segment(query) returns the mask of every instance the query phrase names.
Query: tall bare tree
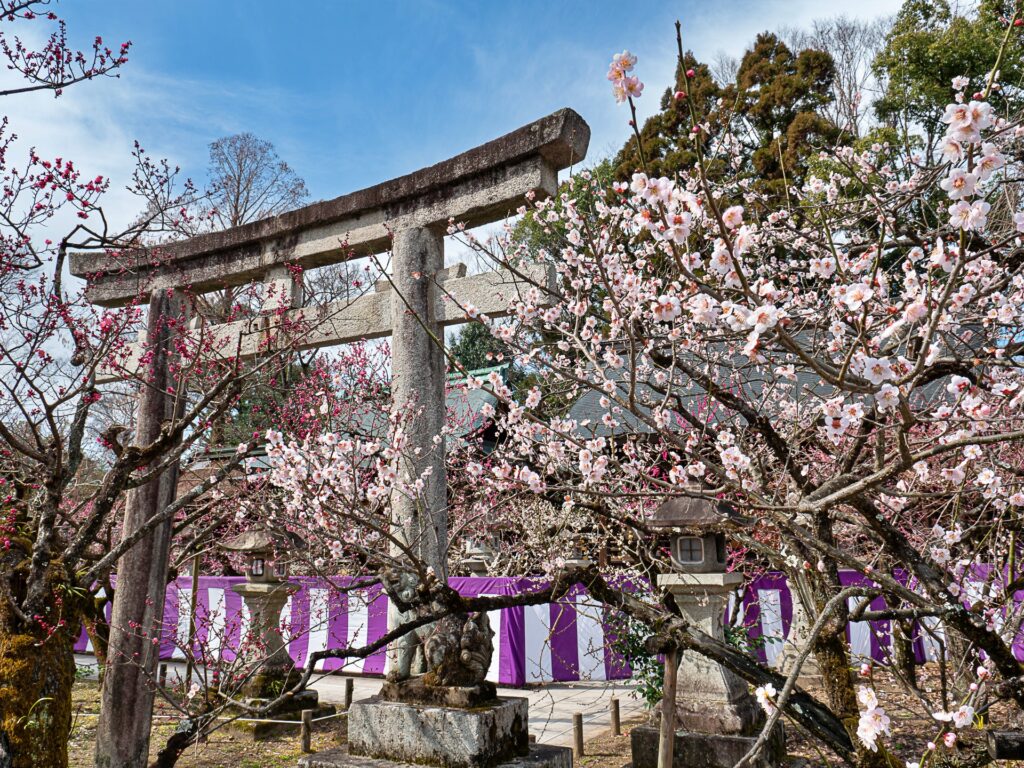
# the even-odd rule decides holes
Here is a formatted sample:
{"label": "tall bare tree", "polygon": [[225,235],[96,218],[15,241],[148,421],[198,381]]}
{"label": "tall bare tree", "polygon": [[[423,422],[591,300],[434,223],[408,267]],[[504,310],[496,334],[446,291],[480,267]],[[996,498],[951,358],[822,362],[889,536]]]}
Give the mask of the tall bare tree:
{"label": "tall bare tree", "polygon": [[810,28],[783,28],[779,34],[793,49],[810,48],[826,51],[832,57],[835,71],[831,86],[834,98],[822,108],[836,125],[856,136],[861,137],[872,100],[872,93],[876,90],[871,65],[884,43],[886,33],[893,23],[891,18],[883,17],[869,20],[839,16],[833,18],[815,20]]}
{"label": "tall bare tree", "polygon": [[220,138],[210,144],[209,167],[213,208],[212,221],[218,229],[232,227],[282,213],[297,207],[309,197],[306,184],[279,155],[271,142],[247,132]]}
{"label": "tall bare tree", "polygon": [[[194,235],[202,231],[226,229],[280,214],[298,207],[308,199],[308,192],[305,182],[278,154],[272,142],[247,132],[215,139],[209,146],[209,195],[206,209],[193,219]],[[231,314],[235,297],[233,291],[227,290],[211,294],[203,304],[204,314],[223,321]]]}

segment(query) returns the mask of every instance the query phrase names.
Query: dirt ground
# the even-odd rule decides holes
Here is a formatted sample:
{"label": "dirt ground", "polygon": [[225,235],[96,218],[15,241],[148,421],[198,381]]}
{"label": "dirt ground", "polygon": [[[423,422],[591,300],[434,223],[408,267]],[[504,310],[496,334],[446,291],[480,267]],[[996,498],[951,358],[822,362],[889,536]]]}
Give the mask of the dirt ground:
{"label": "dirt ground", "polygon": [[[181,768],[294,768],[302,754],[299,741],[299,727],[293,727],[291,732],[266,741],[257,742],[225,728],[216,731],[203,743],[191,748],[176,764]],[[74,717],[70,743],[70,764],[72,768],[93,768],[96,726],[97,718],[93,715],[99,711],[99,690],[96,681],[77,681],[74,690]],[[155,714],[154,723],[151,739],[151,760],[156,758],[157,753],[175,729],[174,709],[168,703],[158,701]],[[319,751],[336,746],[337,720],[329,720],[315,725],[312,741],[313,749]]]}
{"label": "dirt ground", "polygon": [[[256,742],[227,728],[218,729],[205,742],[190,749],[177,763],[182,768],[294,768],[301,754],[297,727],[287,733],[266,741]],[[918,760],[924,749],[925,744],[934,734],[933,724],[923,716],[917,703],[881,680],[875,680],[881,704],[893,719],[893,730],[899,737],[887,742],[902,759]],[[76,715],[71,735],[70,751],[72,768],[92,768],[97,713],[99,708],[98,687],[94,681],[78,681],[75,686],[74,698]],[[586,741],[584,750],[585,756],[576,763],[584,768],[623,768],[630,764],[629,730],[645,720],[635,719],[623,723],[623,735],[616,737],[608,733]],[[819,754],[815,744],[786,722],[787,746],[795,766],[813,767],[840,763],[833,754]],[[155,723],[151,743],[151,760],[175,729],[174,709],[165,702],[158,702]],[[320,752],[338,745],[338,719],[316,724],[313,736],[313,749]],[[942,756],[955,764],[956,757],[965,758],[968,750],[982,747],[984,733],[975,730],[960,732],[962,744],[955,752],[941,748]],[[993,720],[1001,728],[1021,728],[1024,724],[1020,717],[1009,720],[1006,714],[997,710]],[[922,687],[931,688],[928,676],[937,673],[926,667],[920,671]],[[1000,762],[1008,768],[1024,768],[1024,762]],[[811,685],[810,692],[820,695]]]}
{"label": "dirt ground", "polygon": [[[297,727],[292,734],[284,734],[268,741],[254,742],[227,729],[218,730],[204,743],[190,749],[178,762],[179,768],[294,768],[302,755]],[[85,714],[99,712],[98,684],[94,681],[80,681],[75,684],[74,697],[76,715],[71,733],[70,762],[72,768],[93,768],[96,725],[97,717]],[[585,742],[585,757],[578,764],[587,768],[621,768],[630,762],[629,730],[644,720],[638,719],[623,723],[624,736],[615,737],[607,734]],[[337,720],[316,724],[313,736],[313,749],[319,751],[337,746]],[[151,760],[174,730],[174,719],[155,718],[151,741]],[[156,715],[170,715],[175,711],[165,702],[158,702]]]}

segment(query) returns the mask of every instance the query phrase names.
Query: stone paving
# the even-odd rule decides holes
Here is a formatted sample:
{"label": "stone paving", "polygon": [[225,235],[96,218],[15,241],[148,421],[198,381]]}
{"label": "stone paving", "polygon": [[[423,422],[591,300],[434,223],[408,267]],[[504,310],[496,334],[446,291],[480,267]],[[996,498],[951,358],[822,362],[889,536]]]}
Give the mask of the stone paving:
{"label": "stone paving", "polygon": [[[529,713],[530,733],[534,735],[538,743],[562,746],[573,746],[572,718],[574,713],[583,712],[584,738],[589,739],[602,734],[610,728],[609,699],[617,697],[620,703],[620,717],[623,722],[644,712],[643,703],[630,695],[632,688],[626,681],[593,682],[553,683],[520,688],[498,688],[499,696],[526,696],[529,700]],[[327,704],[343,704],[346,676],[331,674],[314,678],[312,687],[319,692],[321,702]],[[381,678],[353,676],[355,700],[375,695],[380,690]],[[76,662],[82,667],[95,666],[95,658],[87,655],[76,655]],[[169,677],[183,673],[185,665],[178,663],[169,663]]]}

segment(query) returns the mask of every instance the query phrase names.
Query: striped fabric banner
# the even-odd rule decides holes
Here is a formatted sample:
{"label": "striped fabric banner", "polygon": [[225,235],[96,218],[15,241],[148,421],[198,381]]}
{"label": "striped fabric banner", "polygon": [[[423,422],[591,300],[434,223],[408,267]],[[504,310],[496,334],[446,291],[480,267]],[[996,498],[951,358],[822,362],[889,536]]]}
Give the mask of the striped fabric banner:
{"label": "striped fabric banner", "polygon": [[[632,674],[627,663],[613,651],[614,625],[609,611],[578,585],[558,602],[493,610],[488,614],[495,637],[495,650],[488,678],[498,684],[512,686],[549,682],[626,679]],[[282,612],[281,629],[296,665],[303,668],[310,654],[323,650],[362,646],[386,634],[388,599],[379,585],[363,587],[356,578],[340,577],[329,581],[297,576],[291,580],[300,587],[288,600]],[[727,619],[734,628],[744,628],[763,663],[776,664],[792,621],[793,597],[782,574],[765,574],[730,599]],[[230,661],[249,631],[249,615],[240,596],[230,588],[244,581],[242,577],[200,577],[196,596],[194,656]],[[192,580],[183,577],[167,586],[161,659],[184,659],[189,632]],[[890,643],[888,622],[857,621],[846,627],[853,658],[888,662]],[[464,596],[526,594],[545,587],[544,581],[527,578],[455,578],[450,579],[452,587]],[[318,666],[323,671],[340,670],[355,674],[382,675],[386,670],[386,650],[382,648],[363,659],[325,659]],[[942,624],[930,619],[915,628],[914,649],[918,661],[935,660],[942,634]],[[78,653],[92,653],[91,643],[83,630],[75,649]],[[842,572],[843,584],[869,584],[863,576]],[[1024,662],[1024,636],[1018,636],[1013,646],[1016,657]],[[965,593],[978,595],[983,584],[965,589]],[[884,608],[884,599],[875,598],[872,609]],[[1024,601],[1024,592],[1016,594],[1018,601]]]}

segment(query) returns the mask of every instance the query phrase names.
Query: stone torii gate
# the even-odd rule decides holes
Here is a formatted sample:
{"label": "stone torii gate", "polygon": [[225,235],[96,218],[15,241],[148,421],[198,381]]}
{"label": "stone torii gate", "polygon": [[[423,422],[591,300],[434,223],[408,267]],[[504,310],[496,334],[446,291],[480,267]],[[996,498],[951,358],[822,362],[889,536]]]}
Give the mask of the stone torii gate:
{"label": "stone torii gate", "polygon": [[[472,227],[504,219],[522,205],[529,192],[544,197],[557,192],[557,172],[583,160],[589,143],[590,128],[577,113],[566,108],[444,162],[375,186],[274,217],[147,251],[113,255],[72,254],[70,272],[87,279],[87,299],[106,308],[124,305],[143,295],[150,294],[150,354],[143,358],[141,344],[129,349],[114,369],[100,372],[100,379],[121,378],[145,364],[151,381],[166,380],[170,339],[159,331],[160,312],[170,312],[167,297],[180,288],[199,293],[261,281],[269,284],[275,311],[289,306],[282,320],[268,318],[262,326],[247,319],[203,329],[234,355],[254,357],[264,350],[271,323],[299,321],[311,330],[296,341],[298,348],[324,347],[391,335],[392,391],[395,404],[407,404],[414,415],[407,428],[411,451],[406,470],[414,478],[431,469],[422,498],[416,501],[397,494],[391,503],[398,533],[440,577],[446,576],[447,510],[444,444],[434,445],[445,421],[445,364],[442,328],[467,320],[461,306],[472,304],[491,317],[501,316],[518,293],[532,286],[552,286],[553,271],[540,266],[517,275],[501,270],[467,277],[463,266],[444,269],[443,238],[452,219]],[[169,521],[145,540],[152,549],[137,546],[119,561],[111,629],[110,666],[104,686],[104,717],[97,734],[97,765],[113,768],[145,766],[153,696],[147,685],[159,661],[151,639],[160,631],[163,601],[150,596],[162,593],[168,571]],[[356,299],[315,308],[304,307],[301,285],[287,266],[311,268],[391,250],[391,290],[381,287]],[[173,499],[174,484],[164,476],[130,494],[126,511],[125,536]],[[137,415],[136,433],[144,437],[157,432],[171,405],[166,386],[143,388]],[[130,622],[142,630],[131,634],[117,630]]]}

